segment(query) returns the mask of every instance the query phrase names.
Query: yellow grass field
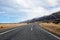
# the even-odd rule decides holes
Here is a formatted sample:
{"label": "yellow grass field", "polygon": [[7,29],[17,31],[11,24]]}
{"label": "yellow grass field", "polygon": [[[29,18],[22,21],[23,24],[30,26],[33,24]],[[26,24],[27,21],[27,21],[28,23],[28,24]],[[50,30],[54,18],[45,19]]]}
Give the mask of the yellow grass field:
{"label": "yellow grass field", "polygon": [[13,28],[20,26],[27,25],[26,23],[19,23],[21,24],[17,23],[16,24],[12,23],[2,23],[4,24],[0,24],[0,30],[8,29]]}
{"label": "yellow grass field", "polygon": [[59,36],[60,36],[60,24],[48,23],[40,23],[39,25],[43,28]]}

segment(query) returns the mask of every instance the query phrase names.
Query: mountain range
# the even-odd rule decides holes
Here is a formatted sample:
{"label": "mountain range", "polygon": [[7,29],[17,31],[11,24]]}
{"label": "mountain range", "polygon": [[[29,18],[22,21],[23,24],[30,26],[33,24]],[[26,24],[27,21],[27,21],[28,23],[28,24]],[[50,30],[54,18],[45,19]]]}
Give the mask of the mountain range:
{"label": "mountain range", "polygon": [[37,18],[36,18],[29,20],[23,22],[25,22],[29,23],[41,21],[46,22],[53,22],[57,21],[60,22],[60,11],[53,13],[50,15]]}

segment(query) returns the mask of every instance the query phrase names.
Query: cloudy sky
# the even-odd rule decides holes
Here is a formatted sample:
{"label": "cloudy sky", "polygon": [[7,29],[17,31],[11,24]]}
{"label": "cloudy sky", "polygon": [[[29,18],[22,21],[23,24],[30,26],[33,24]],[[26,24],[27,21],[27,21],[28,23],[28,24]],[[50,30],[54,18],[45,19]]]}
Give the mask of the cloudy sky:
{"label": "cloudy sky", "polygon": [[54,12],[60,11],[60,0],[0,0],[0,23],[6,23],[4,22],[8,23],[11,22],[9,23],[15,22],[13,23],[18,22],[19,22],[30,19],[37,17],[46,16],[44,15],[49,15]]}

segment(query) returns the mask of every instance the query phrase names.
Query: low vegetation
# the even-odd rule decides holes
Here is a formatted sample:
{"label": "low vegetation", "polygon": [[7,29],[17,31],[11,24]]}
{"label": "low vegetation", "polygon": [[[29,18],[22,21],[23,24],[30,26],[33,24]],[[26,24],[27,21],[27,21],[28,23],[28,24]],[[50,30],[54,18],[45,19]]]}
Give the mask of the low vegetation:
{"label": "low vegetation", "polygon": [[0,30],[8,29],[18,27],[19,26],[26,25],[26,23],[3,23],[1,24],[0,22]]}
{"label": "low vegetation", "polygon": [[60,24],[50,23],[40,23],[39,25],[43,28],[59,36],[60,36]]}

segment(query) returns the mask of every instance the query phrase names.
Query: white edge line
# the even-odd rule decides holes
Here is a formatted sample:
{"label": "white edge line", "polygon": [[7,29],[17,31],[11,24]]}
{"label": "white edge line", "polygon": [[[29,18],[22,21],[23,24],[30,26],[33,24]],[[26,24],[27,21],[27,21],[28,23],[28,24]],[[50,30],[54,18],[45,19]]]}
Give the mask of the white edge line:
{"label": "white edge line", "polygon": [[15,28],[13,29],[0,33],[0,35],[2,35],[6,33],[10,32],[18,28]]}
{"label": "white edge line", "polygon": [[57,36],[49,32],[42,28],[42,30],[48,33],[58,39],[60,39],[60,37]]}

